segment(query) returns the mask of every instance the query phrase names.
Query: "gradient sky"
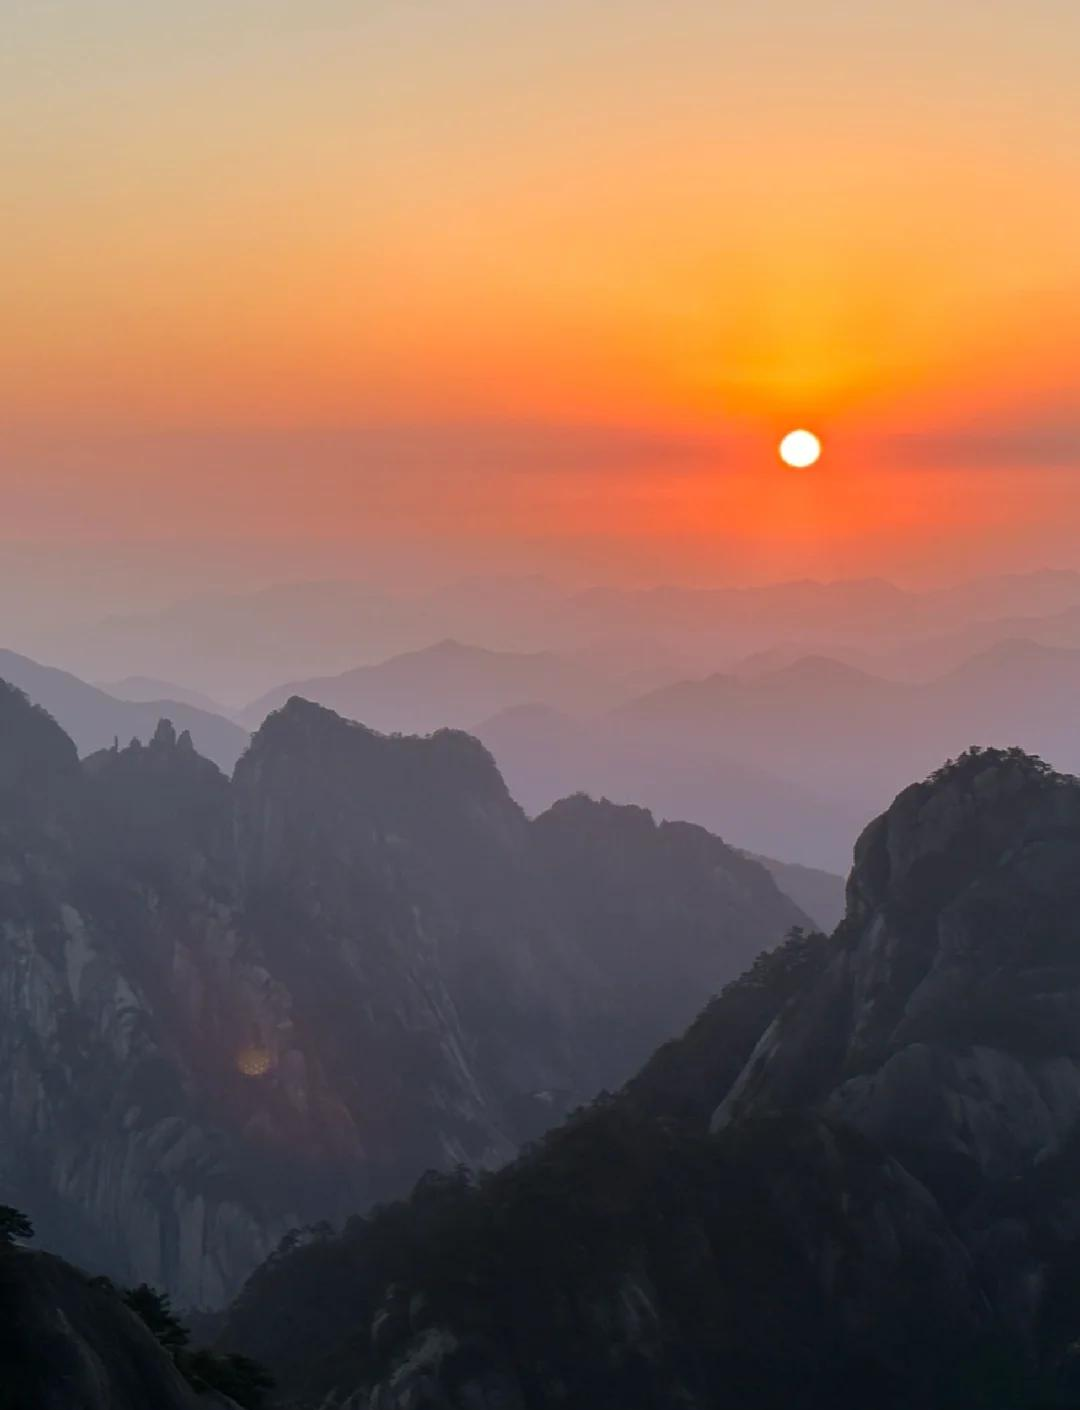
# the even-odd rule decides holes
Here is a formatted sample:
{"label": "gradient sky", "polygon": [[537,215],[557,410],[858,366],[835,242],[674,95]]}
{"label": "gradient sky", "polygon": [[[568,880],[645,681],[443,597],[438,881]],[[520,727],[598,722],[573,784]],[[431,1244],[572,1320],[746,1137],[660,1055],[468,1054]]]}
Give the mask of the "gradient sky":
{"label": "gradient sky", "polygon": [[[595,577],[733,579],[873,571],[938,578],[995,566],[1080,562],[1080,11],[1074,0],[814,0],[84,0],[8,0],[0,49],[0,149],[5,175],[0,416],[3,541],[76,545],[80,552],[154,543],[199,565],[233,552],[265,574],[379,561],[394,542],[444,568],[520,562]],[[821,431],[828,451],[819,469],[799,475],[777,468],[775,440],[796,423]]]}

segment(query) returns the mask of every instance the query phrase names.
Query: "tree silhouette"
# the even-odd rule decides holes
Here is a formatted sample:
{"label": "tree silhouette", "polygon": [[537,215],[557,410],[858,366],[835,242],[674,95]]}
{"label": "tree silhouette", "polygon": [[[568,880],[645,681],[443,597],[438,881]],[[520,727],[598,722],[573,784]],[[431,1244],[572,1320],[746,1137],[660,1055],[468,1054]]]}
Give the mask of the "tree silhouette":
{"label": "tree silhouette", "polygon": [[189,1331],[172,1311],[169,1297],[144,1283],[123,1293],[123,1302],[139,1316],[162,1346],[174,1353],[183,1348],[189,1340]]}
{"label": "tree silhouette", "polygon": [[16,1208],[0,1204],[0,1247],[10,1247],[18,1240],[31,1239],[34,1235],[34,1228],[29,1218]]}

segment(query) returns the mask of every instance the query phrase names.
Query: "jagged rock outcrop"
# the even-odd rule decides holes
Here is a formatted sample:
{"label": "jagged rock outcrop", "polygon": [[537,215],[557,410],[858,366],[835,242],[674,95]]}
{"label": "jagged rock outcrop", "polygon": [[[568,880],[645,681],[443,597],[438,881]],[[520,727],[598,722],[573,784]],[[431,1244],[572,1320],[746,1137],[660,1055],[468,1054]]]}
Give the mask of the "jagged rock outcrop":
{"label": "jagged rock outcrop", "polygon": [[[618,1084],[647,1049],[670,1031],[672,1004],[662,995],[628,1013],[623,998],[647,970],[649,944],[679,954],[678,1003],[687,1007],[717,988],[741,965],[748,943],[766,945],[804,918],[763,873],[705,834],[668,832],[632,811],[640,864],[679,901],[620,910],[618,875],[598,872],[593,896],[560,866],[559,818],[531,824],[510,797],[489,755],[473,738],[450,731],[419,739],[380,736],[298,699],[268,719],[229,781],[165,721],[149,744],[104,750],[79,763],[72,744],[47,715],[0,686],[0,1181],[7,1197],[31,1211],[44,1243],[121,1279],[166,1287],[181,1306],[219,1306],[290,1228],[344,1215],[402,1191],[427,1167],[496,1165],[601,1086]],[[580,801],[597,835],[623,824],[622,810]],[[601,946],[590,946],[595,913],[611,918]],[[611,976],[622,924],[626,933],[617,982]]]}

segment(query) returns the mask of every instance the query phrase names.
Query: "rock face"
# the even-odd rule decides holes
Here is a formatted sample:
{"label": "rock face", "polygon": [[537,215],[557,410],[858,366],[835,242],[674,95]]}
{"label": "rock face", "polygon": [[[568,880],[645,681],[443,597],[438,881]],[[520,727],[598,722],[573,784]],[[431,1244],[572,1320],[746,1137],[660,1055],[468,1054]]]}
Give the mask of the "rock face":
{"label": "rock face", "polygon": [[0,1403],[12,1410],[157,1410],[227,1410],[233,1403],[211,1394],[197,1396],[143,1324],[115,1295],[60,1260],[46,1254],[7,1250],[0,1257]]}
{"label": "rock face", "polygon": [[832,960],[816,986],[771,1026],[717,1116],[723,1123],[744,1107],[757,1111],[811,1102],[886,1144],[942,1195],[962,1201],[987,1180],[1009,1179],[1063,1149],[1080,1113],[1080,783],[1051,774],[1023,755],[972,756],[930,782],[910,788],[861,836],[850,881],[848,913]]}
{"label": "rock face", "polygon": [[[7,1197],[31,1212],[43,1243],[120,1279],[163,1286],[181,1306],[220,1306],[289,1228],[343,1215],[400,1192],[428,1167],[497,1164],[602,1085],[613,1085],[760,947],[804,919],[766,875],[705,834],[673,835],[631,809],[641,865],[678,900],[622,908],[616,874],[599,871],[591,896],[559,840],[569,820],[527,821],[478,742],[449,731],[425,739],[385,738],[296,699],[266,722],[229,781],[165,721],[148,745],[102,751],[79,764],[73,745],[48,716],[0,685],[0,1178]],[[647,953],[668,945],[681,961],[668,989],[628,1013],[624,993],[654,984]],[[570,811],[597,835],[625,825],[623,811],[579,800]],[[618,983],[610,977],[622,926],[626,932]],[[602,943],[592,943],[596,913],[610,918]]]}
{"label": "rock face", "polygon": [[[410,1201],[260,1270],[233,1311],[226,1335],[241,1349],[270,1358],[302,1404],[406,1410],[413,1406],[689,1407],[927,1410],[1072,1406],[1080,1402],[1080,925],[1080,784],[1015,751],[973,751],[903,794],[861,837],[849,883],[847,915],[832,938],[796,936],[724,990],[681,1039],[664,1046],[624,1090],[581,1113],[512,1165],[478,1185],[419,1186]],[[298,1299],[315,1299],[310,1330],[297,1315]],[[274,1352],[286,1327],[298,1331],[287,1351]]]}

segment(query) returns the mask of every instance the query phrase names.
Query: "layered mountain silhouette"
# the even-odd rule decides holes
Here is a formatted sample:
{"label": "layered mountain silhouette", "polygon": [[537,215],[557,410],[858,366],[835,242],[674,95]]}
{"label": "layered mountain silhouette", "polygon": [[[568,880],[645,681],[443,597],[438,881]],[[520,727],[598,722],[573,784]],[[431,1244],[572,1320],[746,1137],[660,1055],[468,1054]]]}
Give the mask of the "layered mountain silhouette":
{"label": "layered mountain silhouette", "polygon": [[102,749],[83,759],[56,721],[11,686],[0,684],[0,1159],[6,1197],[32,1214],[44,1245],[129,1282],[149,1280],[190,1306],[220,1304],[290,1227],[341,1216],[401,1191],[426,1167],[494,1166],[602,1086],[615,1086],[757,952],[806,918],[764,868],[693,825],[657,824],[645,811],[571,798],[532,823],[510,796],[489,754],[473,737],[446,730],[425,738],[385,737],[296,698],[265,721],[229,780],[165,720],[147,743]]}
{"label": "layered mountain silhouette", "polygon": [[1072,719],[1080,692],[1080,652],[1021,641],[1004,641],[939,678],[918,684],[889,680],[827,657],[807,657],[756,675],[718,674],[653,691],[598,717],[583,719],[533,709],[506,710],[476,730],[491,749],[517,797],[532,810],[548,806],[554,794],[577,788],[646,804],[663,816],[685,817],[738,840],[756,851],[834,870],[844,865],[857,831],[910,777],[925,774],[939,758],[957,754],[971,741],[1011,740],[1070,769],[1080,769],[1080,748]]}
{"label": "layered mountain silhouette", "polygon": [[1080,1177],[1080,947],[1080,784],[1016,750],[971,752],[903,794],[861,837],[849,883],[847,915],[832,937],[797,934],[725,989],[679,1039],[662,1047],[620,1094],[596,1101],[506,1168],[478,1181],[463,1174],[425,1178],[409,1199],[280,1253],[251,1280],[232,1312],[224,1342],[269,1359],[297,1403],[403,1410],[410,1405],[536,1407],[698,1407],[917,1410],[1074,1406],[1080,1396],[1077,1182]]}
{"label": "layered mountain silhouette", "polygon": [[495,757],[515,796],[531,811],[542,811],[557,797],[578,790],[624,802],[640,801],[661,817],[689,819],[755,850],[819,868],[838,869],[846,866],[853,841],[871,812],[863,797],[849,797],[846,783],[835,773],[826,785],[840,787],[841,797],[788,778],[755,762],[737,737],[712,729],[686,730],[674,719],[669,726],[643,726],[608,715],[584,720],[545,708],[527,706],[505,711],[480,724],[475,731]]}
{"label": "layered mountain silhouette", "polygon": [[826,871],[755,854],[746,854],[760,863],[771,873],[780,889],[800,906],[820,929],[830,933],[843,917],[845,909],[845,881],[842,876]]}
{"label": "layered mountain silhouette", "polygon": [[15,685],[48,711],[69,735],[82,755],[109,746],[117,739],[124,744],[135,738],[148,744],[162,716],[168,716],[182,730],[188,730],[198,750],[225,770],[230,772],[248,742],[247,732],[233,721],[197,705],[162,696],[152,699],[119,699],[67,672],[47,666],[8,650],[0,650],[0,679]]}
{"label": "layered mountain silhouette", "polygon": [[362,666],[338,675],[293,682],[264,695],[241,712],[240,719],[253,728],[294,694],[309,699],[378,730],[424,734],[443,727],[471,727],[491,715],[512,706],[537,703],[571,711],[591,713],[632,693],[585,661],[549,652],[525,653],[488,650],[447,639],[422,650],[399,655],[376,665]]}
{"label": "layered mountain silhouette", "polygon": [[[793,656],[823,651],[891,676],[933,676],[1007,637],[1024,636],[1063,646],[1080,647],[1074,618],[1080,605],[1080,574],[1051,571],[983,578],[946,588],[912,592],[880,580],[828,582],[799,581],[740,588],[567,589],[537,577],[478,578],[432,590],[390,591],[359,582],[287,582],[253,592],[208,593],[160,610],[117,616],[18,645],[91,679],[118,679],[135,674],[169,680],[180,670],[185,685],[232,704],[250,701],[288,680],[303,681],[420,650],[448,637],[509,653],[582,652],[596,662],[623,648],[629,657],[625,677],[677,660],[685,677],[734,666],[749,655],[780,647]],[[1056,628],[1048,621],[1063,613]]]}
{"label": "layered mountain silhouette", "polygon": [[200,692],[174,682],[151,677],[133,675],[111,682],[97,682],[98,688],[115,698],[134,702],[159,704],[174,701],[186,704],[220,715],[228,715],[228,711],[219,702]]}

